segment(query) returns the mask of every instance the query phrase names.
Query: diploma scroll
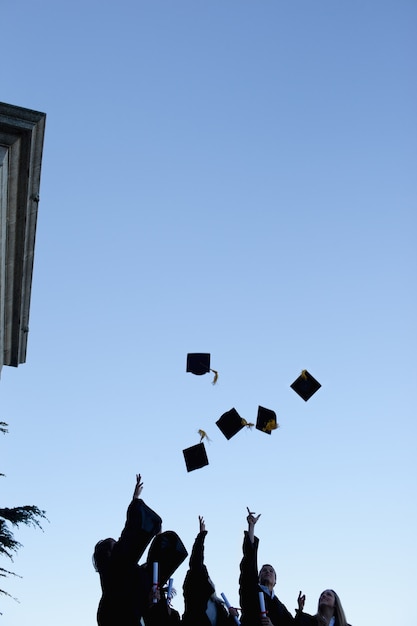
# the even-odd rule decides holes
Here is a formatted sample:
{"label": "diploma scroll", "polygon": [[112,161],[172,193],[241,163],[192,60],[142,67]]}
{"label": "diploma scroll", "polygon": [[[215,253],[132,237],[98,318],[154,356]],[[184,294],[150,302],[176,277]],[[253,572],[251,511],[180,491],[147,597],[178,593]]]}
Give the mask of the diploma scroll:
{"label": "diploma scroll", "polygon": [[265,604],[264,593],[263,592],[259,592],[259,601],[260,605],[261,617],[265,617],[267,613],[266,612]]}
{"label": "diploma scroll", "polygon": [[167,604],[169,605],[171,600],[173,584],[173,578],[170,578],[168,583],[167,596]]}
{"label": "diploma scroll", "polygon": [[158,563],[154,561],[153,566],[153,588],[152,586],[153,594],[153,603],[157,603],[158,601],[157,596],[156,598],[156,593],[158,590],[159,585],[158,580]]}
{"label": "diploma scroll", "polygon": [[[230,610],[231,606],[229,602],[224,593],[221,593],[221,596],[223,599],[228,610],[229,608]],[[237,616],[233,616],[235,621],[238,626],[240,626],[240,622]]]}

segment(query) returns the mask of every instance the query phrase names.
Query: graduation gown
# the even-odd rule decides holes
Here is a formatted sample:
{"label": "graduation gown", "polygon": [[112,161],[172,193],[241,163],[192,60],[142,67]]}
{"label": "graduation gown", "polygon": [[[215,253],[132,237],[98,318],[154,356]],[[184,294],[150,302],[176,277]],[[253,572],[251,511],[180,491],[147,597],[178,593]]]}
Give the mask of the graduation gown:
{"label": "graduation gown", "polygon": [[[294,621],[297,626],[322,626],[318,619],[317,615],[312,616],[312,615],[303,612],[297,609],[296,614]],[[338,626],[338,622],[336,620],[335,626]],[[347,626],[351,626],[348,623]]]}
{"label": "graduation gown", "polygon": [[97,612],[97,621],[99,626],[137,626],[147,604],[151,583],[143,568],[138,565],[139,560],[152,538],[160,532],[162,522],[161,518],[140,499],[135,498],[130,503],[127,510],[126,522],[119,539],[101,561],[99,570],[102,593]]}
{"label": "graduation gown", "polygon": [[181,621],[179,613],[173,609],[168,610],[166,599],[165,598],[154,604],[145,612],[144,619],[145,626],[177,626],[181,624]]}
{"label": "graduation gown", "polygon": [[[208,531],[202,531],[197,536],[193,546],[188,569],[183,585],[184,605],[185,610],[183,615],[182,622],[183,626],[211,626],[211,623],[206,613],[207,605],[210,598],[215,591],[215,587],[209,576],[207,568],[204,563],[204,541]],[[235,623],[220,599],[215,599],[217,626],[230,626]]]}
{"label": "graduation gown", "polygon": [[[239,584],[240,604],[242,611],[241,620],[241,626],[261,626],[261,620],[259,598],[259,594],[262,590],[259,585],[259,578],[257,560],[257,556],[259,540],[256,536],[252,545],[247,531],[245,531],[243,546],[243,557],[240,564],[240,573]],[[275,594],[273,599],[268,594],[264,593],[265,607],[268,616],[274,626],[293,626],[294,618]]]}

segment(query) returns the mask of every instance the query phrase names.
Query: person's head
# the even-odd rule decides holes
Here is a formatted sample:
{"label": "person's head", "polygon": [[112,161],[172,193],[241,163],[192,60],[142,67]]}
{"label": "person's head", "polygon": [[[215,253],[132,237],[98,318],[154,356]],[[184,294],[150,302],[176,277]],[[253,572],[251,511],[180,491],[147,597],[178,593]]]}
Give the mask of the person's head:
{"label": "person's head", "polygon": [[330,589],[325,589],[320,595],[318,603],[318,612],[319,614],[323,612],[323,610],[332,609],[335,617],[337,626],[347,626],[345,614],[339,597],[334,590]]}
{"label": "person's head", "polygon": [[276,572],[272,565],[268,564],[264,564],[261,568],[259,572],[259,583],[270,588],[271,589],[275,586],[276,582]]}
{"label": "person's head", "polygon": [[165,531],[155,536],[149,548],[145,568],[149,573],[152,572],[153,563],[158,563],[158,576],[160,585],[165,585],[175,571],[182,563],[188,555],[187,551],[179,536],[173,531]]}
{"label": "person's head", "polygon": [[113,547],[116,542],[114,538],[108,538],[98,542],[95,547],[93,555],[93,563],[94,567],[99,573],[102,572],[108,563]]}

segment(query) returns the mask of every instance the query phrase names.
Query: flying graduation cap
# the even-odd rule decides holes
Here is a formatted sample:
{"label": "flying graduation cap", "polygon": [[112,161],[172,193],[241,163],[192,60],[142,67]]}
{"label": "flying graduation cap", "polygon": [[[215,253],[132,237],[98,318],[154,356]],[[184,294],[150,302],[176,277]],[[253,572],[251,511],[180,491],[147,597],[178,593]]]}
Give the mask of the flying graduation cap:
{"label": "flying graduation cap", "polygon": [[208,459],[203,441],[204,437],[209,441],[210,441],[207,435],[202,429],[197,432],[200,434],[200,443],[183,450],[184,459],[186,464],[187,472],[190,472],[203,467],[209,464]]}
{"label": "flying graduation cap", "polygon": [[300,375],[290,386],[305,402],[322,386],[307,370],[303,370]]}
{"label": "flying graduation cap", "polygon": [[276,413],[272,410],[259,406],[258,409],[256,428],[257,429],[270,435],[272,430],[279,428],[276,417]]}
{"label": "flying graduation cap", "polygon": [[214,373],[214,378],[212,382],[214,385],[217,381],[218,377],[218,372],[210,367],[210,353],[188,353],[187,358],[186,371],[194,374],[195,375],[203,375],[211,371]]}
{"label": "flying graduation cap", "polygon": [[216,424],[226,438],[229,440],[245,427],[249,427],[250,428],[254,426],[254,424],[248,422],[239,415],[235,408],[233,408],[226,412],[217,420]]}

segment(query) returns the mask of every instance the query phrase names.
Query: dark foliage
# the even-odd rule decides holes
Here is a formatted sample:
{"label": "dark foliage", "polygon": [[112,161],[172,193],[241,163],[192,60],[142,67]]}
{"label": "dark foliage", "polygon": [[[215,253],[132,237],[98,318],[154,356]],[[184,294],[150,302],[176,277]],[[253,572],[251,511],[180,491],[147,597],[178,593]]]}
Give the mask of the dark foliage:
{"label": "dark foliage", "polygon": [[[22,546],[14,537],[12,530],[13,527],[17,527],[22,524],[35,527],[42,529],[40,520],[47,520],[46,516],[44,511],[33,505],[26,505],[12,508],[0,508],[0,557],[4,556],[13,562],[13,556]],[[16,576],[16,574],[0,566],[0,577]],[[0,421],[0,432],[7,433],[7,424]],[[5,595],[10,597],[10,594],[0,588],[0,594]],[[0,474],[1,477],[5,474]]]}

